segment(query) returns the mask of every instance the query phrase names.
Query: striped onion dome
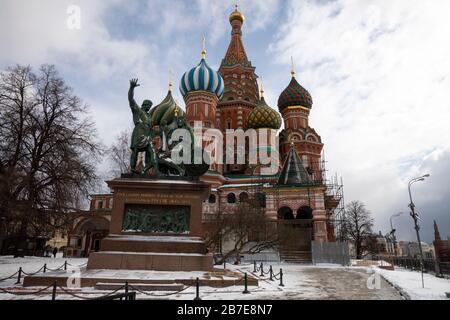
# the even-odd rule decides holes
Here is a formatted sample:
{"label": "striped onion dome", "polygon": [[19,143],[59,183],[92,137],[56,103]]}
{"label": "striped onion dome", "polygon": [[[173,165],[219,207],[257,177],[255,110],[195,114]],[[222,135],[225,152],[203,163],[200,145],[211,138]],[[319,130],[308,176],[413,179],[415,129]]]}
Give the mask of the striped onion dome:
{"label": "striped onion dome", "polygon": [[220,99],[222,98],[224,91],[224,82],[222,76],[218,72],[214,70],[207,64],[203,54],[201,62],[194,68],[184,74],[181,80],[180,88],[181,94],[185,97],[189,92],[200,91],[204,91],[212,93],[216,95]]}
{"label": "striped onion dome", "polygon": [[309,92],[304,88],[300,85],[293,74],[292,80],[288,86],[281,94],[279,98],[278,105],[279,111],[281,112],[287,108],[292,107],[303,107],[311,110],[313,103],[312,98]]}
{"label": "striped onion dome", "polygon": [[167,95],[164,100],[150,111],[151,123],[153,128],[158,128],[164,120],[168,126],[174,121],[176,117],[184,117],[185,114],[173,97],[172,94],[172,90],[170,89]]}
{"label": "striped onion dome", "polygon": [[273,129],[277,130],[281,128],[282,120],[280,114],[275,110],[269,106],[267,104],[265,100],[263,95],[263,91],[261,91],[261,97],[257,105],[257,107],[252,110],[249,114],[247,120],[247,129]]}

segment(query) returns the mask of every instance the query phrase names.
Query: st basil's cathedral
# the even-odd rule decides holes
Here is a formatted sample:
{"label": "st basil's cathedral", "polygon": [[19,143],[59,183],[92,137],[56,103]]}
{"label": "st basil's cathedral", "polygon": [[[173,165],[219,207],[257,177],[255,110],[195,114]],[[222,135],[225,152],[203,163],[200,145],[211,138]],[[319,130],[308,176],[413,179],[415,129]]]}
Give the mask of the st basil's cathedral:
{"label": "st basil's cathedral", "polygon": [[[339,216],[343,206],[343,195],[342,184],[335,178],[327,180],[324,160],[322,156],[324,145],[320,136],[309,124],[309,117],[313,107],[313,100],[309,92],[299,83],[294,70],[291,71],[291,78],[286,78],[287,86],[278,98],[278,112],[266,103],[263,89],[259,87],[256,69],[248,57],[243,40],[244,15],[237,8],[230,14],[231,40],[218,71],[212,69],[207,62],[204,48],[200,63],[182,76],[179,88],[185,103],[185,112],[172,97],[172,84],[165,99],[150,111],[152,125],[155,131],[164,123],[169,123],[181,112],[192,128],[196,122],[201,122],[203,128],[219,129],[225,137],[226,130],[248,129],[278,131],[279,148],[272,148],[272,152],[277,152],[280,159],[280,167],[270,175],[262,174],[258,165],[240,164],[213,164],[208,172],[201,179],[211,185],[211,194],[203,205],[203,226],[206,234],[214,227],[215,217],[223,213],[234,212],[241,202],[256,199],[273,225],[266,230],[270,233],[275,233],[289,240],[282,242],[278,249],[281,260],[307,262],[311,260],[311,241],[334,242],[339,236]],[[80,219],[69,236],[69,256],[86,256],[98,246],[93,241],[98,240],[107,234],[107,219],[112,206],[112,195],[92,195],[90,212]],[[103,214],[102,226],[95,228],[97,235],[91,233],[86,240],[84,222],[96,225],[91,216]],[[233,249],[233,239],[220,238],[217,244],[217,253],[223,253]],[[247,240],[257,242],[267,236],[258,234],[249,234]],[[270,149],[270,136],[266,147]],[[238,149],[230,152],[239,153]]]}

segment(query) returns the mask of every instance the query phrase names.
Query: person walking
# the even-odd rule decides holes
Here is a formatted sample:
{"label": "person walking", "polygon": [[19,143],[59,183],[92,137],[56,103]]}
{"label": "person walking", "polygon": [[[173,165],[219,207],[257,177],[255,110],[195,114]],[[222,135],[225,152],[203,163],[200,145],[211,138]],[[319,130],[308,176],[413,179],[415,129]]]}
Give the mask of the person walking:
{"label": "person walking", "polygon": [[53,250],[53,255],[55,259],[58,252],[58,248],[56,246]]}

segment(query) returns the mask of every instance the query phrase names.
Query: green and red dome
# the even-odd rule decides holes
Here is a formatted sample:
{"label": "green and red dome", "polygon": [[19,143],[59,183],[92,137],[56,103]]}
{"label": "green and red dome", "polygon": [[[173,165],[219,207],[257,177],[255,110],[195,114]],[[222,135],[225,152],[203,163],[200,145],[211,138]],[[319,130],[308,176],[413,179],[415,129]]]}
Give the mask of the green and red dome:
{"label": "green and red dome", "polygon": [[295,77],[291,77],[293,78],[288,86],[281,94],[278,101],[278,106],[280,113],[287,108],[292,107],[303,107],[311,110],[313,103],[312,98],[309,92],[298,83]]}

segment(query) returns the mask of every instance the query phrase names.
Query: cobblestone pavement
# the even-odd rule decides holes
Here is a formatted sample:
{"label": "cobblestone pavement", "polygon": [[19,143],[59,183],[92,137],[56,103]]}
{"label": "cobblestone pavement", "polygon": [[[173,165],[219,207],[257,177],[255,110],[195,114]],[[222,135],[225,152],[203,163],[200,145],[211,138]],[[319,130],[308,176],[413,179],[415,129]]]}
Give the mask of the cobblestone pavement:
{"label": "cobblestone pavement", "polygon": [[[253,299],[299,300],[311,299],[316,300],[402,300],[403,298],[396,289],[383,279],[368,273],[366,268],[325,267],[293,265],[282,265],[285,274],[285,278],[284,282],[286,286],[283,288],[278,287],[276,283],[263,279],[260,280],[260,286],[265,289],[257,292],[253,292]],[[369,287],[368,282],[369,276],[376,281],[369,281]]]}

